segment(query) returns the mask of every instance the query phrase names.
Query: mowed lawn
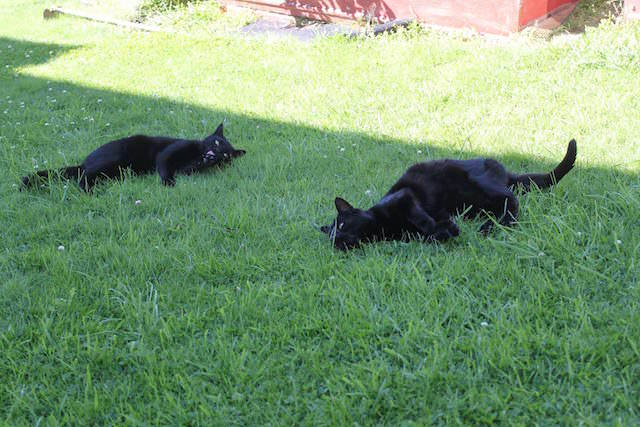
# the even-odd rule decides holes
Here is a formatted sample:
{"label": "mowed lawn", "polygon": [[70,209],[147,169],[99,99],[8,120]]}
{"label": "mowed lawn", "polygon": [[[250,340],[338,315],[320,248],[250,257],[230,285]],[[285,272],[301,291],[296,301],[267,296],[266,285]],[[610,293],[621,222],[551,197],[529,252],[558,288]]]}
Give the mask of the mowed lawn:
{"label": "mowed lawn", "polygon": [[[560,36],[548,42],[521,37],[493,39],[415,30],[396,35],[355,40],[332,38],[305,44],[292,40],[250,39],[234,36],[193,36],[139,33],[74,19],[41,20],[45,1],[0,0],[0,424],[12,425],[213,425],[486,424],[636,424],[640,422],[640,27],[607,25],[574,37]],[[460,221],[461,236],[445,244],[384,242],[345,254],[334,250],[318,228],[334,218],[333,198],[340,195],[362,209],[373,205],[410,164],[431,158],[492,156],[514,171],[547,171],[561,159],[571,138],[578,139],[577,167],[553,189],[522,195],[519,227],[484,237],[477,233],[481,221]],[[222,171],[179,178],[175,188],[163,188],[157,175],[101,184],[91,196],[64,181],[36,191],[18,192],[19,176],[35,169],[78,163],[91,150],[112,139],[137,133],[201,138],[223,121],[230,142],[249,153]]]}

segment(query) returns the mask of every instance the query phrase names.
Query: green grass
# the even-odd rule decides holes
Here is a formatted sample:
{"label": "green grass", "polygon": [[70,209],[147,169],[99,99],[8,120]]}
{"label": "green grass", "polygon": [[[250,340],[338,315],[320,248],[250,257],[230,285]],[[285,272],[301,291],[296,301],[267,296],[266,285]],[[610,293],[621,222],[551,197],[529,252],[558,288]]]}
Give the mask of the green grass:
{"label": "green grass", "polygon": [[249,9],[239,8],[227,13],[216,1],[210,0],[186,1],[182,2],[159,0],[58,0],[56,4],[66,9],[96,16],[135,22],[142,22],[167,32],[178,32],[205,37],[215,34],[225,34],[255,20],[257,15]]}
{"label": "green grass", "polygon": [[[113,19],[128,20],[134,20],[139,16],[140,12],[141,0],[58,0],[54,3],[45,4],[45,8],[51,6],[52,4],[66,9],[94,15],[101,16],[105,16]],[[42,6],[41,2],[38,6]]]}
{"label": "green grass", "polygon": [[[519,39],[502,42],[420,31],[364,40],[327,39],[304,45],[295,41],[135,33],[75,19],[40,20],[45,2],[0,0],[0,230],[0,419],[7,425],[105,424],[236,425],[347,424],[599,424],[630,425],[640,423],[640,286],[638,275],[640,191],[640,27],[607,25],[573,38],[560,38],[548,43]],[[516,171],[547,170],[560,160],[571,136],[578,140],[578,165],[555,189],[522,196],[520,226],[483,237],[476,232],[480,221],[461,221],[462,236],[447,244],[380,243],[346,254],[335,251],[317,228],[334,217],[333,198],[340,195],[361,208],[371,206],[412,162],[430,158],[492,156]],[[163,188],[156,175],[100,185],[91,197],[61,182],[39,191],[17,192],[18,177],[37,167],[53,167],[75,162],[107,140],[139,132],[201,138],[223,119],[230,142],[249,153],[222,172],[179,178],[176,188]]]}

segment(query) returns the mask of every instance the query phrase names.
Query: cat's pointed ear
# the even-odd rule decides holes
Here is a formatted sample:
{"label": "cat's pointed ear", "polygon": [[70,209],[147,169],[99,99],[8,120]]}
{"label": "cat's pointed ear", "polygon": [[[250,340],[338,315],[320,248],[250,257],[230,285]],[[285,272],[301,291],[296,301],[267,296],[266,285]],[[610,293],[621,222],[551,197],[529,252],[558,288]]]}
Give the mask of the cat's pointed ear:
{"label": "cat's pointed ear", "polygon": [[246,152],[246,151],[241,149],[239,150],[234,150],[232,153],[232,158],[234,158],[242,156],[247,153]]}
{"label": "cat's pointed ear", "polygon": [[222,121],[215,131],[213,135],[216,136],[221,137],[225,136],[223,134],[223,123]]}
{"label": "cat's pointed ear", "polygon": [[339,197],[335,197],[335,204],[336,208],[339,213],[345,212],[354,209],[352,205],[350,204],[345,200]]}

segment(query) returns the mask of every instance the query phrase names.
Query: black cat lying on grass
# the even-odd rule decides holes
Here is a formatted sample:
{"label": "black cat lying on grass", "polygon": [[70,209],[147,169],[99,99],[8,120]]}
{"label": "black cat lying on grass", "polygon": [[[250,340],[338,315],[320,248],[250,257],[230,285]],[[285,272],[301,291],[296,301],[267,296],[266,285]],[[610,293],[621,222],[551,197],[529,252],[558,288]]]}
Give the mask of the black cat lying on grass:
{"label": "black cat lying on grass", "polygon": [[[472,217],[482,213],[492,213],[502,225],[509,226],[515,223],[518,217],[518,201],[513,193],[514,187],[519,186],[525,191],[529,190],[532,182],[539,188],[549,187],[561,179],[573,168],[577,151],[575,140],[571,140],[564,158],[552,172],[545,174],[510,174],[498,161],[490,159],[455,160],[447,159],[420,163],[410,167],[379,202],[368,210],[357,209],[341,198],[336,198],[335,203],[338,213],[337,219],[330,225],[321,227],[322,231],[329,234],[336,248],[344,250],[357,247],[362,243],[379,240],[401,240],[409,234],[416,234],[427,240],[444,241],[459,234],[458,226],[451,220],[451,216],[467,208],[466,217]],[[493,222],[490,218],[480,228],[485,233],[491,230]]]}
{"label": "black cat lying on grass", "polygon": [[221,166],[234,158],[245,154],[245,150],[235,150],[223,135],[223,127],[221,123],[214,133],[201,141],[166,137],[154,137],[139,135],[124,138],[106,143],[89,154],[81,165],[61,168],[57,171],[41,170],[22,178],[23,187],[31,187],[48,178],[56,172],[64,178],[77,181],[79,186],[89,192],[99,177],[118,178],[123,176],[122,171],[128,169],[134,174],[152,173],[156,169],[164,185],[175,186],[175,174],[189,174],[215,166]]}

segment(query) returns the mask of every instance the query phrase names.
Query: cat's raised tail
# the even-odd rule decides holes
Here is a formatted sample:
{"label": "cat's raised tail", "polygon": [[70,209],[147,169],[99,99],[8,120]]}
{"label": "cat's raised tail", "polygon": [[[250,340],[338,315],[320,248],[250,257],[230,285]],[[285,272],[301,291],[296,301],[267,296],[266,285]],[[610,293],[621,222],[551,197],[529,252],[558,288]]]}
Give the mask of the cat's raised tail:
{"label": "cat's raised tail", "polygon": [[77,166],[71,166],[65,167],[55,170],[41,170],[31,174],[22,177],[22,184],[24,188],[28,188],[44,182],[51,178],[59,176],[65,179],[72,180],[78,182],[83,171],[83,167],[79,165]]}
{"label": "cat's raised tail", "polygon": [[509,179],[509,186],[520,185],[525,191],[529,191],[532,183],[534,183],[540,189],[549,187],[562,179],[574,166],[577,153],[577,148],[575,139],[572,139],[568,145],[567,151],[563,159],[553,171],[549,173],[514,174],[510,174]]}

